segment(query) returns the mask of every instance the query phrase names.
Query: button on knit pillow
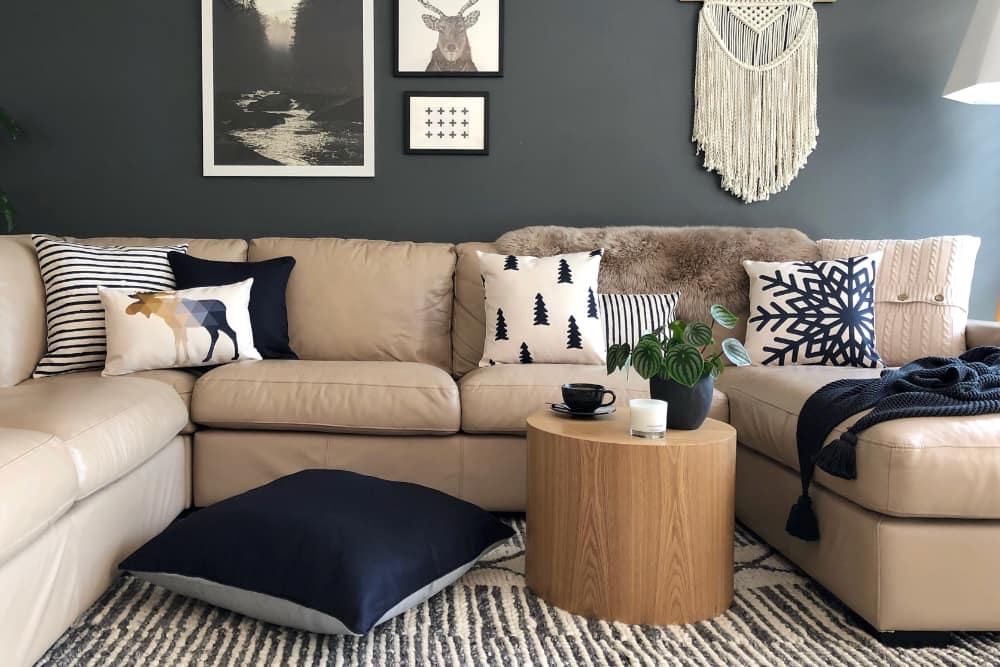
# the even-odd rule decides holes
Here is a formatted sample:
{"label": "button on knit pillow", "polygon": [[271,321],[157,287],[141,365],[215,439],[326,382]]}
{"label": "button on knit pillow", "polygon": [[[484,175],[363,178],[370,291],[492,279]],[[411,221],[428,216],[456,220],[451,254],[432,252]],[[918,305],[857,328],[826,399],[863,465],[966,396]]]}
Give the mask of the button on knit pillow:
{"label": "button on knit pillow", "polygon": [[485,305],[487,332],[481,366],[510,363],[551,363],[595,365],[604,363],[606,351],[603,326],[600,318],[597,293],[598,274],[603,250],[548,257],[507,256],[478,252],[485,293]]}
{"label": "button on knit pillow", "polygon": [[747,323],[746,348],[753,363],[767,365],[822,365],[873,368],[884,365],[876,349],[874,298],[876,272],[883,253],[877,252],[869,255],[830,261],[790,262],[742,262],[750,278],[750,313]]}
{"label": "button on knit pillow", "polygon": [[879,353],[889,366],[901,366],[924,356],[958,356],[966,350],[965,334],[975,263],[981,240],[971,236],[947,236],[916,240],[819,240],[818,245],[823,259],[835,259],[880,251],[884,253],[875,286],[875,328],[879,343]]}
{"label": "button on knit pillow", "polygon": [[99,246],[65,242],[46,235],[32,235],[46,296],[47,352],[35,369],[33,377],[38,378],[69,372],[101,369],[105,366],[106,336],[104,312],[98,293],[98,285],[149,292],[173,290],[175,286],[174,276],[167,257],[169,252],[187,252],[187,243],[170,246]]}

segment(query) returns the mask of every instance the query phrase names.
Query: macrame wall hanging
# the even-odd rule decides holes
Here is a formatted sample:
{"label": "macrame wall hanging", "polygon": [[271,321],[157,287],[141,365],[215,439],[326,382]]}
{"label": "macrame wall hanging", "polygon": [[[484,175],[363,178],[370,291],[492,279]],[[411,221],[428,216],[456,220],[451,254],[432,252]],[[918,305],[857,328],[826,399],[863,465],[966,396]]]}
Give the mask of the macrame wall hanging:
{"label": "macrame wall hanging", "polygon": [[788,187],[817,145],[817,61],[818,29],[816,12],[811,2],[800,0],[706,0],[700,13],[696,62],[693,140],[704,157],[704,167],[721,175],[721,187],[748,203],[764,200]]}

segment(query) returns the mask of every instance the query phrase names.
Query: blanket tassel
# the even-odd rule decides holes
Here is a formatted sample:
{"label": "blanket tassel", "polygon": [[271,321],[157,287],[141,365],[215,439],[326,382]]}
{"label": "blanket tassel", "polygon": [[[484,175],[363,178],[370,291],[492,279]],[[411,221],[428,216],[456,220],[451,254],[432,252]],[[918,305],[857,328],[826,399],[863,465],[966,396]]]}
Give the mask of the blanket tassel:
{"label": "blanket tassel", "polygon": [[817,518],[812,508],[811,498],[806,495],[801,495],[791,509],[786,524],[786,532],[805,541],[818,541],[819,535]]}
{"label": "blanket tassel", "polygon": [[857,479],[856,453],[857,435],[850,431],[846,431],[840,437],[821,449],[815,460],[817,466],[829,474],[844,479],[853,480]]}

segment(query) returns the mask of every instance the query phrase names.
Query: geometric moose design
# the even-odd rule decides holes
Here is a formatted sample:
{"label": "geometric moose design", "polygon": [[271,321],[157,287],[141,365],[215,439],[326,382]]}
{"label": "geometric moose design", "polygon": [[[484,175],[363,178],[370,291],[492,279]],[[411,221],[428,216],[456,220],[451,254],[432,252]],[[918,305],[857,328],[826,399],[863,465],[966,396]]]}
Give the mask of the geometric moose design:
{"label": "geometric moose design", "polygon": [[159,317],[167,324],[173,334],[175,343],[175,366],[181,366],[190,362],[187,334],[188,329],[203,328],[208,332],[211,341],[208,352],[201,363],[207,363],[212,357],[221,331],[231,339],[235,352],[232,361],[240,358],[236,333],[228,323],[226,305],[221,301],[214,299],[204,299],[200,300],[181,298],[172,293],[152,292],[150,293],[136,293],[129,295],[135,302],[126,307],[127,315],[143,314],[148,318],[152,315]]}

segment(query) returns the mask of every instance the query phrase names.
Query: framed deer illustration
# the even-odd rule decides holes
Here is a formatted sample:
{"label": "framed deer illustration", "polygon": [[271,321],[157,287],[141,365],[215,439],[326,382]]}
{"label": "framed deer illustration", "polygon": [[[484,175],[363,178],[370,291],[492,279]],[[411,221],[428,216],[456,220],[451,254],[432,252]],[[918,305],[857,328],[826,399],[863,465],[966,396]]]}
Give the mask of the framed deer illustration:
{"label": "framed deer illustration", "polygon": [[503,75],[503,0],[395,0],[395,45],[394,72],[396,76],[451,77],[498,77]]}

